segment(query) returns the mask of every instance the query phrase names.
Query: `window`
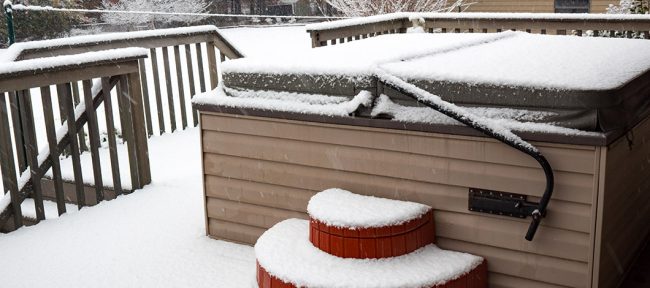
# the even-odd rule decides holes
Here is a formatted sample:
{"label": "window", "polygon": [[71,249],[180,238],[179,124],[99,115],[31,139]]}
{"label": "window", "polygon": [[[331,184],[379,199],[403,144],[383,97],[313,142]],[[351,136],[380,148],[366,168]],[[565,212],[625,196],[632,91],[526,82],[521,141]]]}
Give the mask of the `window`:
{"label": "window", "polygon": [[590,0],[555,0],[555,13],[589,13],[590,7]]}

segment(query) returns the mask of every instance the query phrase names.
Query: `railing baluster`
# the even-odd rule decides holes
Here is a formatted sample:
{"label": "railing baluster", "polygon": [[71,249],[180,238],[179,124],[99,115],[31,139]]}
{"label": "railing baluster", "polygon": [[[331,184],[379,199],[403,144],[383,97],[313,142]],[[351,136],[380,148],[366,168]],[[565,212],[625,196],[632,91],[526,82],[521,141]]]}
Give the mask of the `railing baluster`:
{"label": "railing baluster", "polygon": [[14,225],[15,229],[19,228],[23,226],[23,220],[17,181],[13,149],[11,141],[11,134],[9,124],[9,110],[4,93],[0,93],[0,170],[2,173],[2,177],[4,189],[9,191],[11,199],[12,207],[14,218]]}
{"label": "railing baluster", "polygon": [[209,72],[211,84],[211,90],[216,88],[218,85],[218,78],[217,61],[215,49],[215,43],[213,42],[207,42],[206,44],[207,54],[208,56]]}
{"label": "railing baluster", "polygon": [[[153,131],[150,107],[149,92],[147,80],[147,76],[145,63],[145,59],[139,59],[138,62],[139,63],[140,75],[142,86],[142,94],[144,103],[144,108],[145,118],[147,130],[147,134],[150,138],[153,134]],[[110,98],[110,95],[107,97]],[[110,88],[109,91],[110,93]]]}
{"label": "railing baluster", "polygon": [[[81,99],[79,85],[77,81],[73,81],[75,82],[72,82],[72,91],[73,101],[75,108],[81,102],[80,97]],[[80,151],[89,151],[86,141],[85,129],[81,129],[78,133]],[[68,90],[70,87],[66,86]]]}
{"label": "railing baluster", "polygon": [[[62,85],[57,85],[56,87],[58,102],[59,109],[60,123],[62,125],[64,124],[66,117],[67,114],[65,105],[61,95],[63,95],[66,93],[62,90],[66,87]],[[70,155],[70,147],[66,147],[64,150],[65,155]]]}
{"label": "railing baluster", "polygon": [[107,129],[107,136],[109,147],[110,158],[113,183],[113,188],[116,196],[123,194],[122,189],[118,155],[115,133],[113,111],[111,95],[110,79],[105,77],[101,79],[102,87],[102,93]]}
{"label": "railing baluster", "polygon": [[158,60],[156,48],[151,48],[150,51],[151,56],[153,77],[156,102],[157,111],[159,126],[159,132],[161,136],[165,131],[164,115],[163,112],[161,91],[160,84],[160,75],[158,65]]}
{"label": "railing baluster", "polygon": [[176,119],[174,103],[174,98],[172,86],[171,74],[171,70],[169,60],[169,51],[168,47],[163,47],[164,70],[165,74],[167,95],[169,111],[169,115],[171,126],[171,130],[172,134],[177,129],[176,124]]}
{"label": "railing baluster", "polygon": [[204,66],[202,50],[201,43],[196,43],[195,46],[196,46],[197,58],[197,62],[199,77],[200,88],[200,92],[206,92],[205,70]]}
{"label": "railing baluster", "polygon": [[71,88],[70,84],[61,84],[56,86],[61,88],[63,94],[59,94],[59,101],[63,101],[63,105],[67,114],[66,117],[66,122],[68,129],[67,137],[69,138],[73,170],[74,174],[75,188],[78,208],[80,209],[86,205],[85,193],[81,166],[79,146],[77,140],[76,125],[76,121],[73,95],[71,93]]}
{"label": "railing baluster", "polygon": [[[189,44],[185,44],[185,55],[187,67],[189,84],[190,96],[192,98],[194,97],[196,93],[194,77],[194,72],[192,59],[191,52],[191,47]],[[196,127],[198,124],[198,113],[196,109],[197,108],[192,107],[193,127]]]}
{"label": "railing baluster", "polygon": [[[120,126],[121,131],[122,131],[126,130],[125,125],[126,120],[124,119],[129,115],[125,115],[126,113],[125,111],[121,110],[119,110]],[[119,95],[124,95],[124,91],[120,88],[122,87],[118,85],[116,88],[118,106],[124,105],[121,103],[127,100],[125,100],[126,98],[124,97],[119,97]],[[123,143],[127,141],[129,141],[128,135],[123,134],[122,132],[122,141]]]}
{"label": "railing baluster", "polygon": [[11,117],[14,133],[14,143],[15,143],[17,159],[19,171],[21,174],[27,167],[27,161],[25,151],[25,145],[24,141],[23,136],[24,135],[21,122],[20,109],[19,109],[21,101],[16,92],[9,92],[9,106],[11,113]]}
{"label": "railing baluster", "polygon": [[88,120],[88,125],[90,146],[90,150],[92,161],[94,177],[94,184],[96,195],[96,203],[99,203],[104,200],[102,175],[100,155],[99,154],[99,150],[100,142],[96,111],[94,108],[92,90],[92,80],[84,80],[83,85],[85,109]]}
{"label": "railing baluster", "polygon": [[34,200],[37,220],[45,220],[42,190],[41,179],[36,177],[39,173],[38,169],[39,165],[38,156],[39,153],[35,130],[33,110],[29,90],[24,90],[16,93],[19,98],[20,98],[21,102],[20,108],[22,124],[23,124],[22,128],[25,138],[25,145],[28,163],[31,175],[30,176],[30,183],[31,181],[33,191],[32,196]]}
{"label": "railing baluster", "polygon": [[[128,112],[129,118],[125,134],[129,134],[131,141],[127,142],[127,146],[131,176],[132,186],[132,190],[140,189],[151,182],[151,175],[148,154],[148,145],[146,136],[142,126],[143,121],[142,116],[142,103],[138,101],[124,101],[124,105],[120,108]],[[129,74],[129,76],[120,76],[120,84],[123,90],[129,93],[127,96],[133,99],[139,99],[140,88],[139,77],[135,74]]]}
{"label": "railing baluster", "polygon": [[40,87],[41,93],[41,100],[43,106],[44,120],[46,128],[47,139],[50,152],[49,158],[52,163],[53,182],[56,198],[58,214],[61,215],[66,212],[65,200],[63,187],[63,183],[59,158],[60,152],[59,152],[54,120],[53,114],[50,86]]}
{"label": "railing baluster", "polygon": [[187,118],[185,98],[184,84],[184,80],[181,61],[180,52],[180,48],[177,44],[174,48],[174,52],[176,71],[178,91],[179,97],[181,117],[181,122],[183,130],[187,128]]}

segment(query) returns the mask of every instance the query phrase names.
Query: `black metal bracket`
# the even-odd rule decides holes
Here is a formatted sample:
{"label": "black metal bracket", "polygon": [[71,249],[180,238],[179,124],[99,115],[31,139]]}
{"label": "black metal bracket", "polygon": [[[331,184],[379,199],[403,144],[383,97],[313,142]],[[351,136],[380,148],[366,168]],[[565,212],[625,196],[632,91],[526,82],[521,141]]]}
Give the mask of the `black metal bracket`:
{"label": "black metal bracket", "polygon": [[519,218],[525,218],[533,215],[533,212],[539,207],[539,203],[529,202],[527,200],[527,195],[488,190],[484,189],[470,188],[469,193],[468,209],[471,211]]}

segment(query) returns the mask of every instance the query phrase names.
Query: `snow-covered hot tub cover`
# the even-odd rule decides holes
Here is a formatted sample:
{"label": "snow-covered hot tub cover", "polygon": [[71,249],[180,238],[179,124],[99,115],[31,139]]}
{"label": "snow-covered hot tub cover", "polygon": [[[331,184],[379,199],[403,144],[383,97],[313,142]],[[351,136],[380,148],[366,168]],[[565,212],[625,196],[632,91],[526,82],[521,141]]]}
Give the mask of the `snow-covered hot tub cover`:
{"label": "snow-covered hot tub cover", "polygon": [[[198,104],[267,110],[276,110],[268,106],[270,101],[286,101],[274,105],[279,111],[332,116],[348,116],[372,118],[387,118],[400,122],[450,126],[458,123],[427,108],[419,107],[415,100],[378,84],[377,71],[398,77],[448,101],[483,116],[496,119],[512,130],[550,134],[592,136],[596,133],[620,134],[647,116],[650,104],[650,41],[643,40],[541,35],[507,31],[500,33],[441,34],[429,33],[389,34],[339,45],[316,48],[286,57],[260,58],[245,58],[223,62],[223,85],[216,91],[198,98]],[[331,106],[314,108],[313,104],[322,105],[323,101],[346,108],[334,113]],[[307,108],[293,104],[309,102]],[[251,99],[266,99],[260,102]]]}

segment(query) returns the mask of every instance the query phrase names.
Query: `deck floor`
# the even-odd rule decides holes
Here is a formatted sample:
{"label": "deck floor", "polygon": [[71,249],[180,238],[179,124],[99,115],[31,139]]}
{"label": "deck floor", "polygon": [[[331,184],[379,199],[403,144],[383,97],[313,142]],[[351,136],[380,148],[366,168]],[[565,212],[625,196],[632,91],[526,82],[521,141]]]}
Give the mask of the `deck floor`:
{"label": "deck floor", "polygon": [[646,243],[646,247],[641,251],[639,256],[627,277],[623,283],[620,287],[623,288],[646,288],[650,287],[650,245],[648,245],[650,241],[650,237]]}

